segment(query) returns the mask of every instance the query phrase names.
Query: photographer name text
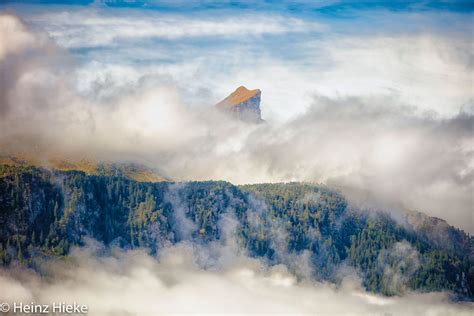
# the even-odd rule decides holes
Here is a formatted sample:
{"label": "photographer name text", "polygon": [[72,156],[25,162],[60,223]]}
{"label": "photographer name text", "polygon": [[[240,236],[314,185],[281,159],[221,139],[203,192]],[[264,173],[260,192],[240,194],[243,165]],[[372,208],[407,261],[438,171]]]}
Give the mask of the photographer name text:
{"label": "photographer name text", "polygon": [[77,314],[88,314],[88,306],[76,303],[54,302],[50,304],[39,304],[31,302],[31,303],[14,302],[10,304],[8,303],[0,303],[0,312],[6,313],[9,312],[15,314],[59,314],[57,315],[64,314],[72,315]]}

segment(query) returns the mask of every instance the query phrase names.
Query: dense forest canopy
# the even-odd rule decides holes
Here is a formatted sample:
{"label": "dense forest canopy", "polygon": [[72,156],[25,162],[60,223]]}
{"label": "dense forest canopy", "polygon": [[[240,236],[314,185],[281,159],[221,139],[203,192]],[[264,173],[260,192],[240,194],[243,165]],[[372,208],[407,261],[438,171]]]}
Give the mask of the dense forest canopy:
{"label": "dense forest canopy", "polygon": [[[143,248],[156,255],[164,247],[183,241],[190,241],[204,245],[217,241],[232,238],[241,250],[270,264],[286,264],[299,277],[338,283],[341,267],[349,267],[357,271],[368,290],[386,295],[398,295],[410,290],[429,291],[452,291],[458,298],[472,300],[474,291],[473,238],[461,231],[449,226],[440,236],[432,237],[427,223],[437,221],[421,214],[415,215],[425,219],[422,226],[394,220],[388,213],[374,211],[368,212],[351,206],[341,193],[325,186],[300,183],[262,184],[237,186],[220,181],[177,183],[168,182],[154,183],[137,182],[120,176],[90,176],[78,171],[52,171],[31,167],[16,167],[1,165],[0,173],[0,263],[4,265],[22,265],[38,270],[38,262],[66,255],[73,246],[83,246],[86,238],[92,238],[108,246],[116,246],[127,249]],[[304,271],[299,266],[303,262],[310,267]]]}

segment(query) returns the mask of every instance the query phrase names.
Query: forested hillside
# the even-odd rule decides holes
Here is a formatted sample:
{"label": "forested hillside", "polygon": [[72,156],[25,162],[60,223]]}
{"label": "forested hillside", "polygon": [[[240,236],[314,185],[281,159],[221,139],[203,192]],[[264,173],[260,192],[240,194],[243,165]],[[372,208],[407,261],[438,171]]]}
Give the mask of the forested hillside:
{"label": "forested hillside", "polygon": [[[153,254],[159,253],[161,248],[185,240],[206,244],[217,240],[233,238],[238,246],[252,256],[259,257],[273,264],[283,263],[290,267],[303,263],[308,264],[309,278],[339,282],[341,267],[349,266],[357,271],[368,290],[386,295],[396,295],[412,289],[423,291],[451,291],[461,298],[472,300],[474,291],[473,238],[459,230],[449,227],[445,237],[430,238],[425,225],[423,232],[408,223],[397,222],[384,212],[368,212],[351,207],[341,194],[327,187],[296,183],[235,186],[227,182],[151,183],[137,182],[123,177],[91,176],[79,171],[54,172],[32,167],[16,167],[1,165],[0,170],[0,262],[4,265],[22,264],[35,268],[38,260],[67,254],[72,246],[84,244],[85,237],[91,237],[105,244],[128,248],[147,248]],[[447,244],[441,245],[435,240],[450,240]]]}

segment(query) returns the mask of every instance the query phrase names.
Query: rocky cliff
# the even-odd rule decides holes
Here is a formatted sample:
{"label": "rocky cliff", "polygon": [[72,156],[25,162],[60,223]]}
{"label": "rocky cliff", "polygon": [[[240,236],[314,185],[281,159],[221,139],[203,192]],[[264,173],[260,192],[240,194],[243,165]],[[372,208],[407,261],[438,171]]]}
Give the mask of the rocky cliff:
{"label": "rocky cliff", "polygon": [[257,123],[263,122],[261,115],[260,105],[261,97],[261,91],[258,89],[252,90],[248,90],[245,86],[240,86],[233,92],[227,97],[216,105],[218,109],[230,114],[235,117],[241,120],[246,122]]}

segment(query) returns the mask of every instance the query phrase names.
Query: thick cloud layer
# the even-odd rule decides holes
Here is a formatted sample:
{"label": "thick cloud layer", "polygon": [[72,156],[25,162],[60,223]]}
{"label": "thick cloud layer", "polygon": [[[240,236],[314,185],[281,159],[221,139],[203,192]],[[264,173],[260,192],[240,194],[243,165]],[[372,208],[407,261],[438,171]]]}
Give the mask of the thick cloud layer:
{"label": "thick cloud layer", "polygon": [[471,315],[472,304],[450,303],[446,294],[440,293],[422,294],[410,293],[402,297],[387,298],[367,293],[361,288],[357,278],[348,273],[339,287],[329,284],[300,280],[283,265],[269,266],[258,260],[235,254],[231,261],[220,262],[205,270],[201,265],[205,260],[202,249],[192,244],[183,243],[164,250],[158,259],[150,256],[142,251],[124,251],[115,250],[106,255],[100,255],[102,250],[95,248],[77,249],[66,259],[48,263],[44,269],[47,279],[29,271],[0,269],[0,281],[4,290],[0,290],[0,301],[9,303],[18,302],[44,304],[59,302],[86,304],[89,310],[88,315],[168,315],[199,314],[240,315],[244,314],[267,315],[279,314],[286,315]]}
{"label": "thick cloud layer", "polygon": [[[170,177],[179,180],[223,179],[236,183],[291,181],[323,182],[343,188],[355,188],[390,204],[418,210],[441,218],[472,233],[474,229],[472,216],[473,154],[473,117],[469,73],[472,69],[469,51],[459,38],[446,39],[443,35],[406,36],[350,39],[335,42],[331,37],[319,43],[337,43],[328,47],[325,61],[332,60],[339,66],[320,75],[328,90],[322,92],[303,84],[319,78],[270,55],[267,62],[257,66],[249,75],[245,75],[246,64],[231,81],[214,68],[196,71],[196,65],[183,63],[164,66],[138,64],[136,72],[130,72],[131,67],[112,64],[103,69],[104,61],[83,64],[57,43],[65,45],[72,38],[83,40],[82,33],[97,37],[102,44],[123,45],[113,32],[105,41],[96,30],[101,20],[85,18],[81,29],[80,20],[68,15],[56,21],[63,27],[48,32],[57,42],[40,32],[29,30],[16,16],[4,14],[0,17],[0,71],[1,81],[0,117],[2,152],[31,151],[48,155],[66,154],[117,160],[140,160],[165,171]],[[273,120],[270,114],[266,124],[256,126],[234,121],[215,112],[209,105],[218,100],[215,94],[247,82],[262,85],[263,95],[263,113],[270,113],[274,100],[279,114],[289,112],[286,120]],[[308,26],[302,21],[274,19],[262,33],[302,32]],[[215,73],[215,90],[200,90],[197,75]],[[225,38],[241,32],[235,20],[223,20],[232,27],[221,29]],[[313,41],[307,43],[303,52],[314,62],[319,55]],[[438,105],[430,106],[432,98],[450,104],[450,110],[443,114],[436,111]],[[213,27],[207,28],[205,20],[200,34],[178,34],[177,37],[211,36]],[[122,27],[131,27],[125,18],[108,17],[101,22],[109,25],[114,21]],[[405,93],[407,86],[422,89],[413,92],[419,102]],[[386,85],[391,89],[399,84],[400,94],[376,88]],[[271,77],[286,79],[292,86],[271,81]],[[344,81],[342,75],[362,78],[358,81]],[[331,87],[338,86],[345,92],[339,95]],[[162,36],[156,32],[142,36],[154,38]],[[76,30],[78,36],[68,37],[68,31]],[[196,33],[195,19],[188,28]],[[151,18],[143,22],[153,26],[156,21]],[[376,76],[368,72],[371,61]],[[183,75],[183,69],[189,69],[193,75]],[[446,82],[446,90],[439,85],[441,81]],[[393,62],[391,69],[383,59]],[[299,87],[308,94],[300,96]],[[63,26],[69,20],[71,29]],[[425,46],[413,50],[422,42]],[[94,39],[87,42],[98,45]],[[248,79],[254,73],[257,79]],[[167,18],[158,22],[166,24]]]}

